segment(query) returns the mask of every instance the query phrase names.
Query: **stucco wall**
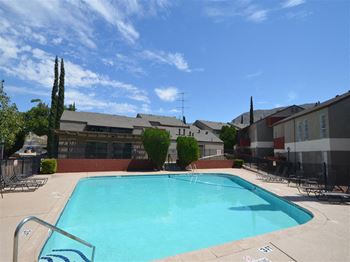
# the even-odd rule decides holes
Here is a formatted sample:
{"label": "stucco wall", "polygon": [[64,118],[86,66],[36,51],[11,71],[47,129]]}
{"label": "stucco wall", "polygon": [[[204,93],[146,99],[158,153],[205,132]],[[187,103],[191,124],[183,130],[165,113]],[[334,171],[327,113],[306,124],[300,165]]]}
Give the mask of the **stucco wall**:
{"label": "stucco wall", "polygon": [[[350,138],[350,97],[347,98],[330,107],[328,111],[329,119],[328,123],[329,123],[330,130],[329,128],[329,134],[331,138]],[[350,147],[349,150],[350,152]]]}

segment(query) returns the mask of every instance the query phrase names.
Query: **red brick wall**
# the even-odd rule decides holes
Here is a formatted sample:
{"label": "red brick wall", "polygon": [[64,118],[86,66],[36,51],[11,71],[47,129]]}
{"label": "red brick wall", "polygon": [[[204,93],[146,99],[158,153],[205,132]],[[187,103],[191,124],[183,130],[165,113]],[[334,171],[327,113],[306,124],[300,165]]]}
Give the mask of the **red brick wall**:
{"label": "red brick wall", "polygon": [[148,160],[128,159],[58,159],[58,166],[57,171],[58,173],[77,172],[85,172],[108,171],[126,171],[147,170],[153,170],[153,166],[152,162]]}
{"label": "red brick wall", "polygon": [[[58,164],[57,173],[80,172],[117,171],[143,171],[153,170],[153,166],[152,162],[148,160],[128,159],[57,159]],[[232,168],[234,164],[234,160],[200,160],[195,162],[198,169],[223,168]]]}
{"label": "red brick wall", "polygon": [[202,169],[219,168],[232,168],[234,164],[234,160],[199,160],[194,163],[198,169]]}

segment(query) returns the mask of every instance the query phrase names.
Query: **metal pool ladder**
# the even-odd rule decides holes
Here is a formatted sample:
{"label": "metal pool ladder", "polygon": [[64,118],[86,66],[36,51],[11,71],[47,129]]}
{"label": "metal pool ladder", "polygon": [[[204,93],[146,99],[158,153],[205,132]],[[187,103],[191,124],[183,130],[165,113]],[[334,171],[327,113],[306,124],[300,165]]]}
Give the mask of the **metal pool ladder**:
{"label": "metal pool ladder", "polygon": [[13,262],[18,262],[18,241],[19,233],[24,224],[25,224],[30,221],[32,221],[44,226],[48,228],[53,231],[55,231],[65,236],[82,244],[88,247],[92,248],[91,262],[95,261],[94,260],[95,250],[95,246],[84,240],[65,231],[34,216],[30,216],[25,218],[17,225],[14,235],[13,250]]}

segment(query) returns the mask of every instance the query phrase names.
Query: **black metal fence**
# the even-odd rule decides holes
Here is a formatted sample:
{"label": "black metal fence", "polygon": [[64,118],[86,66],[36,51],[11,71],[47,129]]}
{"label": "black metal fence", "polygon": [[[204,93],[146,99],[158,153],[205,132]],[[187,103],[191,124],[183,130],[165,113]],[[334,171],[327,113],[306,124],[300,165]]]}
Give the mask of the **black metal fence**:
{"label": "black metal fence", "polygon": [[324,184],[343,185],[347,186],[350,185],[350,165],[336,165],[324,163],[310,164],[312,163],[298,163],[288,162],[287,160],[274,158],[264,158],[254,157],[250,155],[241,154],[234,157],[238,158],[243,159],[246,165],[259,171],[261,171],[279,175],[276,171],[278,169],[283,171],[283,167],[287,167],[287,176],[291,175],[300,174],[306,178],[316,178],[319,182]]}
{"label": "black metal fence", "polygon": [[15,175],[22,175],[29,176],[40,173],[40,167],[41,157],[29,157],[31,158],[10,159],[0,160],[0,177],[6,176],[11,177]]}

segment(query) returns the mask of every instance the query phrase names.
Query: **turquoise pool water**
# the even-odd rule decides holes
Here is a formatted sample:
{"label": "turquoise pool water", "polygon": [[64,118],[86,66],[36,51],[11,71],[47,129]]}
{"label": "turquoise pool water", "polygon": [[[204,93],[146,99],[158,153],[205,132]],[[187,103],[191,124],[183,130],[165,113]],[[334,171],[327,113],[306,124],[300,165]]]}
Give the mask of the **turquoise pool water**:
{"label": "turquoise pool water", "polygon": [[[57,222],[57,226],[95,245],[96,247],[95,261],[147,261],[191,251],[299,225],[307,222],[312,218],[311,214],[238,177],[221,174],[206,174],[195,176],[186,175],[101,177],[81,179]],[[76,252],[59,250],[64,249],[79,250],[89,258],[92,250],[54,232],[43,248],[40,257],[47,257],[40,260],[47,261],[49,257],[54,261],[64,261],[59,256],[63,256],[72,261],[83,261],[82,257]]]}

